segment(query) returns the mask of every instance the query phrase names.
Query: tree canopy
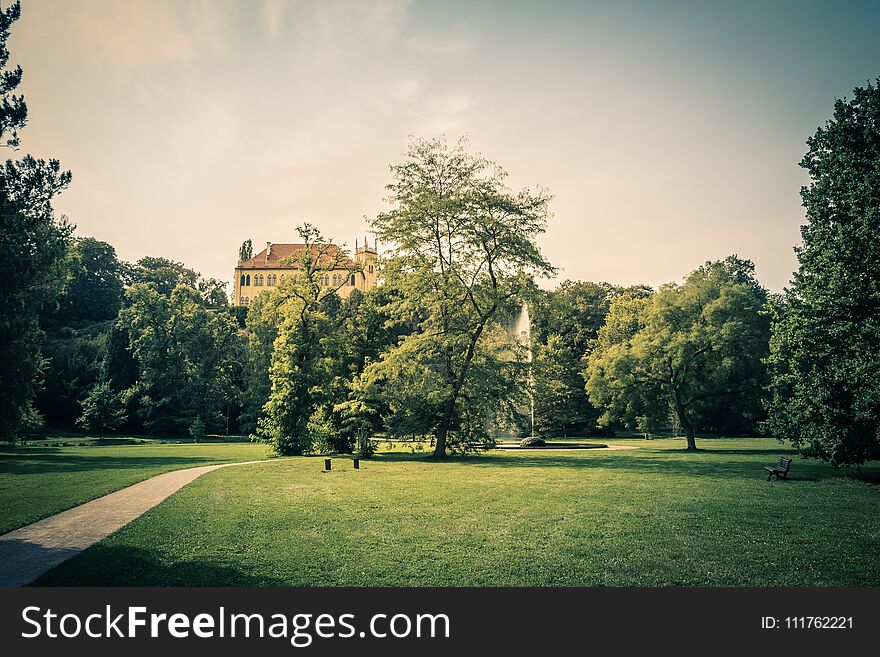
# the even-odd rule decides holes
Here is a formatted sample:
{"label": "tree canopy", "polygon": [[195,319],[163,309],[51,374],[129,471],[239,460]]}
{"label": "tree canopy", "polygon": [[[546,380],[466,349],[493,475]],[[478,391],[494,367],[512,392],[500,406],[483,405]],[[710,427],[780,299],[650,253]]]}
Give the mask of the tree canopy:
{"label": "tree canopy", "polygon": [[[0,168],[0,278],[3,282],[0,294],[0,437],[14,439],[21,428],[38,425],[40,421],[32,403],[41,386],[45,360],[40,351],[42,335],[37,321],[42,308],[52,301],[60,286],[63,276],[62,264],[72,227],[62,218],[57,218],[52,207],[52,199],[70,183],[70,173],[63,171],[58,160],[45,161],[26,155],[18,160],[7,160]],[[23,96],[14,93],[22,79],[22,68],[7,68],[10,56],[7,46],[11,25],[20,17],[20,4],[16,2],[5,9],[0,8],[0,144],[16,149],[20,143],[19,131],[27,121],[27,107]]]}
{"label": "tree canopy", "polygon": [[738,420],[755,422],[760,411],[760,393],[765,374],[763,362],[769,337],[769,322],[765,312],[767,294],[754,277],[752,263],[732,256],[723,261],[709,262],[689,275],[682,285],[666,284],[649,297],[625,294],[615,299],[587,362],[586,387],[592,402],[605,410],[600,422],[620,421],[632,428],[645,428],[665,423],[671,411],[675,413],[686,433],[689,449],[696,449],[695,434],[697,427],[706,428],[720,407],[731,409]]}
{"label": "tree canopy", "polygon": [[[486,419],[475,405],[489,401],[482,386],[489,381],[508,382],[518,377],[497,376],[501,368],[507,368],[510,358],[497,339],[497,328],[505,319],[509,321],[533,278],[553,271],[534,241],[547,228],[549,196],[544,190],[511,192],[505,185],[506,172],[496,164],[468,152],[463,140],[452,146],[441,140],[414,140],[402,161],[391,166],[392,182],[388,185],[390,210],[377,216],[372,223],[379,239],[389,246],[383,264],[384,283],[401,293],[390,311],[393,318],[418,324],[418,328],[367,369],[365,376],[388,390],[386,398],[395,410],[395,423],[404,417],[418,418],[418,430],[435,438],[435,457],[445,456],[451,431],[460,445],[484,438]],[[417,429],[407,421],[406,432]],[[505,405],[492,404],[498,411]],[[399,385],[408,382],[406,391]]]}
{"label": "tree canopy", "polygon": [[810,174],[811,183],[800,190],[808,221],[801,228],[803,245],[796,249],[800,266],[785,297],[775,310],[769,363],[771,376],[768,429],[789,440],[804,454],[842,465],[880,458],[880,260],[880,79],[854,91],[851,99],[836,100],[832,118],[807,141],[808,150],[800,165]]}

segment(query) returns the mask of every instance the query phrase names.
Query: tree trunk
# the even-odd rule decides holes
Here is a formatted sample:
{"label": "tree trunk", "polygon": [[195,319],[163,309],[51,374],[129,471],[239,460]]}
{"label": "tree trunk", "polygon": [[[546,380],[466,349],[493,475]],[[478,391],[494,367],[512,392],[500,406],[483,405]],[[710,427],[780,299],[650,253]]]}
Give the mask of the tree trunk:
{"label": "tree trunk", "polygon": [[690,451],[696,451],[697,449],[695,441],[694,431],[692,426],[689,422],[685,427],[686,428],[687,450]]}
{"label": "tree trunk", "polygon": [[443,418],[436,434],[435,448],[433,454],[434,458],[446,458],[446,447],[448,434],[452,419],[456,397],[450,397],[445,404]]}
{"label": "tree trunk", "polygon": [[674,394],[674,398],[676,410],[681,426],[685,429],[688,451],[695,451],[698,449],[695,442],[695,438],[693,426],[687,416],[685,407],[681,401],[677,391]]}

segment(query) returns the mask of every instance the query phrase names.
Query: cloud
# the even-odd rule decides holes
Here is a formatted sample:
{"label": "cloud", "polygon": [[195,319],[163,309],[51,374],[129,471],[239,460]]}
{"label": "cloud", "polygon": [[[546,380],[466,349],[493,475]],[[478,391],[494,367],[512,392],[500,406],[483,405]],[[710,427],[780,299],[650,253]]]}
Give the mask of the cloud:
{"label": "cloud", "polygon": [[263,4],[262,13],[263,26],[267,35],[273,41],[277,39],[281,31],[285,15],[285,10],[289,4],[286,0],[264,0]]}
{"label": "cloud", "polygon": [[62,2],[47,0],[29,0],[24,8],[21,25],[15,34],[22,39],[44,44],[45,55],[68,63],[73,61],[104,73],[124,73],[130,76],[144,69],[165,66],[172,63],[190,62],[206,54],[215,54],[226,50],[227,13],[218,3],[207,0],[156,0],[149,2],[119,2],[115,0],[66,0]]}
{"label": "cloud", "polygon": [[406,40],[406,47],[410,50],[420,53],[430,55],[453,56],[461,56],[471,51],[475,45],[472,40],[462,35],[453,34],[441,36],[423,32]]}

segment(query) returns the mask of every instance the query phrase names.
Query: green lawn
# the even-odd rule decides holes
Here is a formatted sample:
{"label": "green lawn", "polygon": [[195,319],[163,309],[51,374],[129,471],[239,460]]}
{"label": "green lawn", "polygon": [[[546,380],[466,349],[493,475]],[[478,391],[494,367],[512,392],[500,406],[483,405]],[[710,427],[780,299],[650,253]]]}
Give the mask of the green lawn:
{"label": "green lawn", "polygon": [[0,534],[9,531],[166,471],[209,464],[264,459],[267,454],[267,446],[247,443],[153,444],[142,445],[64,447],[22,446],[12,449],[0,449]]}
{"label": "green lawn", "polygon": [[48,573],[38,583],[44,585],[305,585],[309,586],[426,585],[454,586],[523,585],[650,586],[657,585],[792,586],[880,585],[880,464],[836,474],[829,466],[796,458],[789,481],[766,482],[762,467],[788,452],[772,439],[720,439],[699,441],[705,451],[684,453],[682,440],[602,440],[640,447],[633,450],[496,452],[434,463],[417,454],[383,453],[354,472],[349,461],[335,458],[332,473],[322,473],[322,459],[298,458],[218,471],[205,475],[112,536]]}

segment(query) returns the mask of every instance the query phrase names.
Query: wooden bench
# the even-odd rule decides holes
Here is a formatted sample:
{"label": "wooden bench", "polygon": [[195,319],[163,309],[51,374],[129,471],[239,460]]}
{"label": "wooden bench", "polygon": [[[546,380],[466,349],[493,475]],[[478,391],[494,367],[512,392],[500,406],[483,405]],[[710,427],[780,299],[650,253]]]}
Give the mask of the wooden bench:
{"label": "wooden bench", "polygon": [[768,475],[767,480],[769,481],[775,474],[777,481],[780,475],[785,479],[787,479],[787,474],[793,459],[780,457],[777,465],[772,467],[766,466],[763,468],[768,471]]}

